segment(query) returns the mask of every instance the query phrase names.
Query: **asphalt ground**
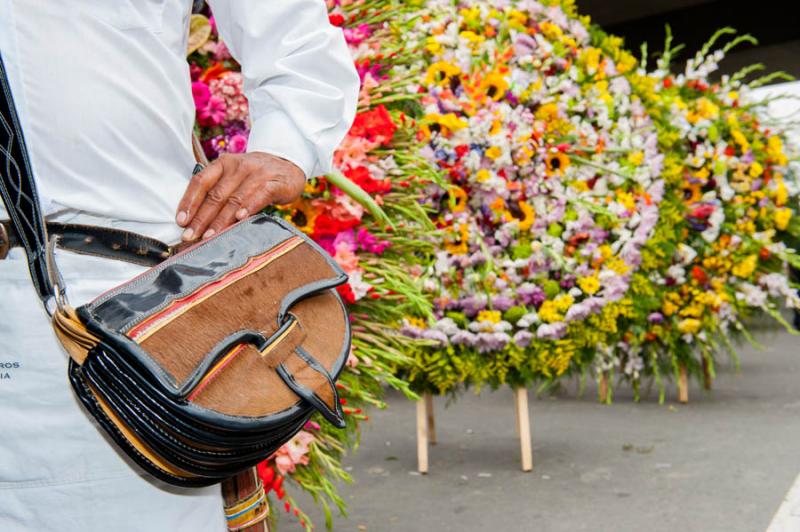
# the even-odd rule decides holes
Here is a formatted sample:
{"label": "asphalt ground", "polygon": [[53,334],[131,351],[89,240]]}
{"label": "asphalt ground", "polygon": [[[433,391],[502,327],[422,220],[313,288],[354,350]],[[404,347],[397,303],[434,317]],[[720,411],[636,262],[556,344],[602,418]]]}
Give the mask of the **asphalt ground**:
{"label": "asphalt ground", "polygon": [[[336,517],[335,531],[415,532],[419,531],[654,532],[764,532],[800,470],[800,339],[782,332],[762,331],[757,337],[769,346],[764,352],[743,346],[739,374],[729,364],[719,368],[713,391],[707,392],[692,383],[689,405],[678,405],[676,389],[670,388],[665,404],[659,405],[656,391],[634,404],[631,392],[617,391],[613,406],[597,404],[595,387],[590,383],[582,397],[576,397],[577,383],[568,384],[558,395],[537,398],[531,391],[530,410],[533,438],[534,472],[520,471],[519,443],[515,436],[513,399],[509,388],[477,395],[468,392],[447,406],[445,398],[435,398],[438,444],[430,448],[430,474],[423,476],[416,472],[415,405],[397,393],[388,394],[389,409],[374,412],[364,432],[360,449],[345,462],[355,482],[339,486],[349,506],[349,518]],[[311,501],[299,494],[297,498],[324,531],[324,520]],[[281,532],[297,529],[291,519],[283,518],[277,526]]]}

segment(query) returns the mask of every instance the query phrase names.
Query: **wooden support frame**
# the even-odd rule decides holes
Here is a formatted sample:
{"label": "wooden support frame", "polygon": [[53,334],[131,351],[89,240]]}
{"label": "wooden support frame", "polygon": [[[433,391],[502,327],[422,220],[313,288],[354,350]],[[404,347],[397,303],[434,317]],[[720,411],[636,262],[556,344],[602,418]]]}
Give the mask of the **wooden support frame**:
{"label": "wooden support frame", "polygon": [[527,389],[523,387],[519,387],[514,390],[514,396],[517,414],[517,430],[520,440],[521,464],[523,472],[530,472],[533,468],[532,449],[528,393]]}
{"label": "wooden support frame", "polygon": [[679,366],[678,387],[678,399],[679,403],[684,404],[688,404],[689,400],[688,379],[688,370],[686,364],[682,364]]}
{"label": "wooden support frame", "polygon": [[602,403],[609,403],[609,395],[610,391],[609,384],[609,371],[604,371],[600,373],[598,384],[598,400]]}
{"label": "wooden support frame", "polygon": [[[432,393],[424,392],[416,403],[417,455],[417,471],[422,474],[427,474],[429,470],[429,447],[437,442]],[[521,467],[524,472],[532,471],[533,466],[531,432],[528,393],[526,388],[520,387],[513,390],[514,399],[515,421],[514,426],[520,442]]]}
{"label": "wooden support frame", "polygon": [[428,459],[429,437],[429,431],[428,418],[433,416],[433,412],[428,413],[428,406],[432,404],[432,399],[429,403],[426,396],[430,394],[426,393],[417,402],[416,406],[417,436],[417,447],[418,469],[419,473],[424,474],[428,474]]}

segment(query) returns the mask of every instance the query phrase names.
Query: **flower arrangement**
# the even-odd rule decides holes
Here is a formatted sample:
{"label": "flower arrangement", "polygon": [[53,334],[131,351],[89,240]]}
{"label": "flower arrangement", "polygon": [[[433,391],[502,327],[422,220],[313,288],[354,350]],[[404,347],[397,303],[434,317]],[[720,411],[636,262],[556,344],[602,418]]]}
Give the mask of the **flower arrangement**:
{"label": "flower arrangement", "polygon": [[[417,289],[404,264],[431,254],[431,243],[420,240],[418,235],[434,229],[419,202],[423,184],[436,177],[423,159],[417,155],[414,123],[404,117],[403,106],[418,97],[405,89],[413,72],[404,77],[388,76],[394,64],[408,60],[408,54],[392,46],[399,41],[388,22],[392,14],[402,13],[411,8],[399,2],[329,2],[330,23],[342,28],[362,80],[358,111],[354,124],[334,155],[334,170],[330,175],[310,180],[301,199],[292,204],[277,206],[272,210],[294,224],[321,245],[349,275],[349,282],[338,290],[350,309],[354,344],[348,363],[337,385],[349,425],[343,432],[313,419],[294,438],[257,469],[271,498],[282,501],[285,510],[295,515],[308,531],[313,525],[285,490],[287,481],[308,492],[323,509],[330,527],[332,505],[344,511],[344,501],[337,495],[334,481],[350,479],[340,462],[345,452],[356,444],[360,423],[369,419],[364,410],[368,406],[382,407],[382,387],[384,383],[409,393],[407,384],[393,375],[396,368],[407,363],[407,355],[416,345],[390,329],[407,314],[424,315],[430,306]],[[247,101],[243,94],[240,68],[215,30],[213,15],[207,10],[193,16],[189,57],[199,141],[210,159],[225,153],[239,153],[245,151],[249,129]]]}
{"label": "flower arrangement", "polygon": [[633,311],[629,293],[632,277],[642,261],[641,250],[656,230],[665,185],[661,177],[664,157],[659,148],[656,128],[625,74],[635,67],[635,59],[613,42],[595,47],[587,20],[577,16],[571,2],[460,2],[438,2],[427,16],[419,17],[409,40],[426,48],[421,60],[425,78],[418,81],[424,109],[418,136],[425,144],[421,153],[448,176],[445,185],[430,184],[425,200],[436,212],[432,219],[441,232],[435,263],[426,270],[423,283],[435,303],[432,320],[407,318],[403,330],[408,336],[433,341],[437,346],[418,352],[418,364],[408,375],[416,387],[448,392],[463,384],[526,385],[537,379],[550,384],[565,375],[591,367],[596,353],[615,345],[624,336],[616,322]]}
{"label": "flower arrangement", "polygon": [[754,100],[751,89],[784,75],[778,72],[747,83],[745,77],[762,67],[756,65],[712,82],[711,77],[728,51],[739,44],[754,41],[750,36],[737,36],[715,50],[719,40],[736,32],[727,27],[717,32],[677,76],[670,71],[670,62],[678,47],[673,47],[669,32],[664,53],[650,72],[645,61],[628,75],[635,92],[641,96],[658,128],[661,150],[667,154],[663,175],[669,192],[662,203],[660,227],[643,252],[644,262],[634,285],[633,297],[640,307],[637,316],[646,315],[648,320],[628,323],[631,333],[620,350],[605,357],[601,371],[635,365],[639,371],[627,375],[637,385],[640,374],[656,376],[687,371],[702,379],[707,388],[712,384],[715,362],[725,347],[738,361],[734,341],[743,338],[753,341],[746,328],[746,318],[765,312],[796,334],[780,313],[780,308],[800,309],[800,298],[788,275],[788,266],[800,264],[794,246],[800,233],[798,206],[800,165],[796,153],[790,153],[781,132],[788,124],[772,123],[764,112],[768,102]]}

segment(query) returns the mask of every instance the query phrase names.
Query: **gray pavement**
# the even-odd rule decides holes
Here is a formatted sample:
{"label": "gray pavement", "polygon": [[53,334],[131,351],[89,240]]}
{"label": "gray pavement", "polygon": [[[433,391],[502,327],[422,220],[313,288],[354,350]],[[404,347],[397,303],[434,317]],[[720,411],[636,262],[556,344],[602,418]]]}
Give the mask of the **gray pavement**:
{"label": "gray pavement", "polygon": [[[509,390],[464,395],[446,408],[444,398],[435,399],[439,443],[431,448],[429,475],[416,474],[415,405],[396,394],[389,394],[389,410],[373,412],[358,452],[346,461],[356,482],[340,488],[349,505],[350,518],[336,518],[335,530],[406,532],[429,531],[558,532],[674,532],[763,532],[800,470],[800,340],[781,332],[766,331],[759,337],[771,346],[765,352],[743,347],[740,375],[728,367],[720,368],[714,391],[709,393],[692,386],[690,405],[677,405],[673,388],[664,405],[658,405],[656,393],[634,404],[629,393],[619,392],[610,407],[595,403],[595,388],[589,385],[583,398],[575,398],[575,386],[569,386],[555,397],[530,398],[534,453],[534,472],[520,472],[518,442],[515,438],[512,396]],[[295,529],[291,519],[280,519],[280,532]],[[322,516],[312,511],[320,530],[325,529]],[[314,504],[300,496],[303,506],[310,511]]]}

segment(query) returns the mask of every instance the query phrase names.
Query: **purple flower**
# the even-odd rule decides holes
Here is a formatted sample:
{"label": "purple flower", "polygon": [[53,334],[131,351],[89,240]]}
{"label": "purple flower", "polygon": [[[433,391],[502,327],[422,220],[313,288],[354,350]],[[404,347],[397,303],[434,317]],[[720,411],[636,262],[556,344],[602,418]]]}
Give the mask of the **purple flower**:
{"label": "purple flower", "polygon": [[481,311],[485,309],[487,305],[487,300],[486,296],[480,295],[471,295],[460,300],[459,305],[467,317],[472,317],[476,315]]}
{"label": "purple flower", "polygon": [[528,346],[533,338],[533,334],[526,330],[520,330],[513,336],[513,340],[514,344],[521,348],[524,348]]}
{"label": "purple flower", "polygon": [[654,312],[650,314],[649,313],[648,320],[650,323],[658,324],[663,322],[664,318],[664,317],[661,313],[657,312]]}
{"label": "purple flower", "polygon": [[524,33],[520,33],[515,36],[514,42],[514,46],[516,54],[521,56],[526,55],[531,55],[538,46],[538,44],[534,38]]}
{"label": "purple flower", "polygon": [[563,322],[558,322],[550,324],[543,324],[538,327],[536,334],[539,339],[547,339],[554,340],[562,338],[566,334],[567,328],[567,324]]}
{"label": "purple flower", "polygon": [[569,274],[562,279],[559,284],[562,289],[568,290],[575,286],[576,280],[576,276]]}
{"label": "purple flower", "polygon": [[529,283],[524,283],[518,287],[517,294],[523,304],[535,306],[538,309],[546,299],[546,296],[542,288],[536,285]]}
{"label": "purple flower", "polygon": [[451,342],[456,345],[476,346],[478,339],[476,334],[464,330],[460,330],[451,337]]}
{"label": "purple flower", "polygon": [[421,338],[438,342],[441,346],[445,346],[449,344],[449,341],[447,335],[441,331],[433,329],[428,329],[421,332]]}
{"label": "purple flower", "polygon": [[499,332],[482,333],[477,334],[478,340],[477,345],[479,352],[483,353],[499,351],[506,347],[511,340],[511,338],[507,333]]}
{"label": "purple flower", "polygon": [[492,308],[497,311],[504,312],[513,306],[514,306],[514,301],[510,297],[501,295],[499,296],[495,296],[492,300]]}

